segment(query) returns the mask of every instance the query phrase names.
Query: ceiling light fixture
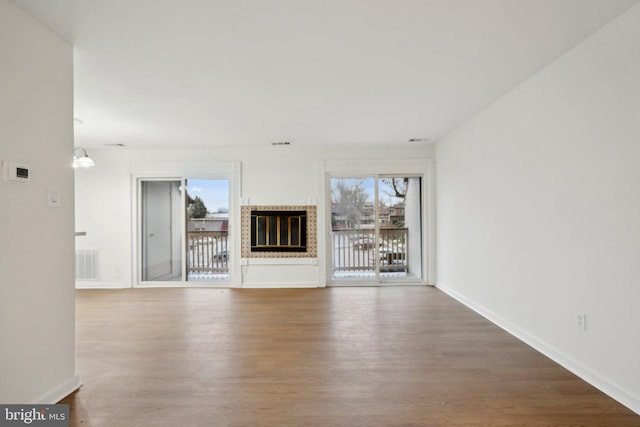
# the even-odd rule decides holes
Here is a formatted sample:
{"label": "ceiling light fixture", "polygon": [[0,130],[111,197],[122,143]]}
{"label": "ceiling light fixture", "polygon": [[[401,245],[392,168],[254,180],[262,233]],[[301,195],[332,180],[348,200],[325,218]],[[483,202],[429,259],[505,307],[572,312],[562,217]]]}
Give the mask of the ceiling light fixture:
{"label": "ceiling light fixture", "polygon": [[427,138],[412,138],[407,141],[414,143],[425,142],[429,142],[429,139]]}
{"label": "ceiling light fixture", "polygon": [[[95,165],[94,161],[89,157],[85,149],[81,147],[74,148],[74,160],[72,166],[75,168],[81,167],[84,168],[90,167]],[[81,154],[79,157],[76,153],[81,150]]]}
{"label": "ceiling light fixture", "polygon": [[288,141],[279,141],[277,142],[271,142],[271,145],[274,146],[288,146],[292,144]]}

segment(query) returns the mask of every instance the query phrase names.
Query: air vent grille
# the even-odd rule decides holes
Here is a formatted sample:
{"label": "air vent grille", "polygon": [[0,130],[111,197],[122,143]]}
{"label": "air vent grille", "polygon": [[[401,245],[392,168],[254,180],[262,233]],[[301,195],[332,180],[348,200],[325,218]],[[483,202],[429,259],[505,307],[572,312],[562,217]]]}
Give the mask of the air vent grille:
{"label": "air vent grille", "polygon": [[99,280],[99,275],[98,264],[99,258],[97,250],[77,250],[75,258],[75,276],[76,280]]}

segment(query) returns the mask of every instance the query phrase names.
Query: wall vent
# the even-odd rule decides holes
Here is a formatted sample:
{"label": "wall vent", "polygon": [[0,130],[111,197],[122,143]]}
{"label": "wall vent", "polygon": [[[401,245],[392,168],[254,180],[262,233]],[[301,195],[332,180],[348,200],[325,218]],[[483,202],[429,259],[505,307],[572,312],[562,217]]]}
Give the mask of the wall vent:
{"label": "wall vent", "polygon": [[77,250],[75,258],[75,276],[76,280],[99,280],[98,259],[99,259],[97,250]]}

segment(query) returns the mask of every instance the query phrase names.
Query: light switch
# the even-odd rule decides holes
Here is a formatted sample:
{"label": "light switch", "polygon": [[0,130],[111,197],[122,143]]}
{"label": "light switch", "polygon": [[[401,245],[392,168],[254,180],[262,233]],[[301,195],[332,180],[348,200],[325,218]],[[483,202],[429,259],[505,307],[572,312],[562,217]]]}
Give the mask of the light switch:
{"label": "light switch", "polygon": [[47,205],[50,207],[60,207],[61,205],[60,196],[60,192],[59,188],[55,187],[51,187],[47,188]]}

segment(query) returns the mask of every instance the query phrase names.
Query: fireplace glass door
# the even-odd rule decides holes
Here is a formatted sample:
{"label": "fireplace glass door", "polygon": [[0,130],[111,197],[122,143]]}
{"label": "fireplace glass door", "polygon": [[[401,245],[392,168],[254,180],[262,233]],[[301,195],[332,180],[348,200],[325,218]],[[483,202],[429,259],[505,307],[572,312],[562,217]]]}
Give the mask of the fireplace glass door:
{"label": "fireplace glass door", "polygon": [[422,220],[421,177],[413,176],[380,176],[352,178],[331,178],[331,225],[332,283],[348,282],[379,283],[421,280],[422,276]]}
{"label": "fireplace glass door", "polygon": [[307,211],[282,211],[256,210],[251,212],[251,252],[306,252],[307,215]]}

